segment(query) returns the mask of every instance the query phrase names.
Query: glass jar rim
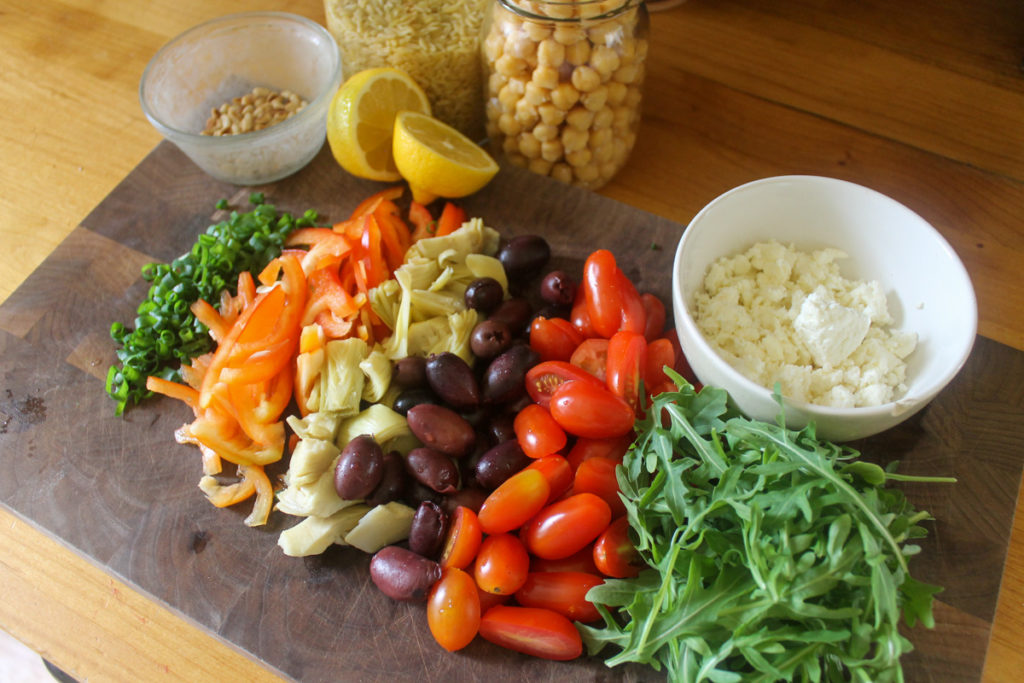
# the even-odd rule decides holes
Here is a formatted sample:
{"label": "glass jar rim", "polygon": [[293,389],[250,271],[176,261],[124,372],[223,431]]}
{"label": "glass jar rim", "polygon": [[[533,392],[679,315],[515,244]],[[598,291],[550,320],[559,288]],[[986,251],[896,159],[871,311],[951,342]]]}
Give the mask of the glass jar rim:
{"label": "glass jar rim", "polygon": [[[562,23],[577,23],[581,21],[589,21],[602,20],[613,18],[631,9],[643,5],[643,0],[564,0],[497,0],[498,4],[513,13],[526,19]],[[562,17],[541,13],[544,7],[572,8],[574,12],[569,16]],[[587,10],[595,10],[595,14],[587,14]]]}

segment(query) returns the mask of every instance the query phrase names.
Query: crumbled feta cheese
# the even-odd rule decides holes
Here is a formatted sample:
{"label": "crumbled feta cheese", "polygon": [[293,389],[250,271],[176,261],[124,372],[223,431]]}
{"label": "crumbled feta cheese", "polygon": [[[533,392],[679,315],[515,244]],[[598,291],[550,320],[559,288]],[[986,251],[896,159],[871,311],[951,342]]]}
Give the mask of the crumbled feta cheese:
{"label": "crumbled feta cheese", "polygon": [[905,394],[906,359],[917,345],[916,334],[888,330],[893,321],[880,283],[851,281],[840,276],[838,262],[847,255],[834,247],[806,253],[775,241],[758,243],[744,253],[718,259],[707,271],[703,289],[695,298],[695,318],[700,329],[719,354],[744,375],[768,388],[778,382],[789,399],[827,406],[846,407],[881,405]]}

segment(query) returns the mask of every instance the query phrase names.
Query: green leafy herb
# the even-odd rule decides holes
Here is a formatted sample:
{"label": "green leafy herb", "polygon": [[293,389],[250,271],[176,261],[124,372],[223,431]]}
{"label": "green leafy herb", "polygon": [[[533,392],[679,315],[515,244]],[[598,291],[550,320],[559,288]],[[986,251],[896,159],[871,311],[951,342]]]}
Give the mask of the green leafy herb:
{"label": "green leafy herb", "polygon": [[[833,681],[901,681],[900,656],[913,647],[898,631],[901,613],[907,624],[933,626],[932,598],[941,589],[917,581],[908,574],[907,558],[920,550],[910,542],[927,534],[918,524],[931,516],[914,510],[901,491],[882,487],[886,479],[919,480],[889,473],[878,466],[856,460],[856,450],[816,439],[813,425],[796,432],[777,425],[747,419],[730,409],[725,391],[708,386],[699,393],[673,372],[679,391],[659,395],[641,426],[641,435],[618,471],[635,545],[650,567],[634,579],[609,580],[587,593],[604,616],[605,626],[579,626],[591,655],[612,644],[620,651],[606,660],[609,667],[631,661],[666,669],[671,681],[733,682],[786,680]],[[954,481],[941,478],[919,478],[928,481]]]}
{"label": "green leafy herb", "polygon": [[[151,284],[145,300],[139,305],[133,328],[116,321],[111,327],[111,336],[119,346],[117,353],[120,362],[109,368],[106,383],[106,392],[116,403],[116,414],[121,415],[127,405],[137,403],[149,394],[144,385],[149,375],[180,381],[179,366],[211,350],[213,345],[206,328],[193,315],[189,307],[200,298],[219,308],[220,292],[228,288],[234,295],[239,273],[245,271],[258,272],[280,254],[285,238],[294,228],[312,226],[317,217],[316,211],[308,210],[297,220],[287,213],[278,214],[274,206],[264,203],[263,193],[253,193],[250,200],[255,209],[244,214],[233,210],[228,219],[209,227],[197,240],[190,251],[168,264],[151,263],[142,268],[142,277]],[[216,204],[218,209],[228,208],[225,200]]]}

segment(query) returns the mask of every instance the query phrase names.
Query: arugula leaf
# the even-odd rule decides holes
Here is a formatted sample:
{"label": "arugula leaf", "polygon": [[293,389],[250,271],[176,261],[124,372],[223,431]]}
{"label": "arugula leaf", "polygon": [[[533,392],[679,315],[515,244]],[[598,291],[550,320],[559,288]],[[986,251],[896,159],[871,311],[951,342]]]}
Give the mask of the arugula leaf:
{"label": "arugula leaf", "polygon": [[910,578],[906,560],[920,549],[908,542],[927,533],[918,523],[931,517],[915,510],[900,491],[883,487],[887,480],[955,481],[947,478],[902,477],[860,460],[855,449],[818,440],[813,425],[800,431],[786,430],[782,414],[777,425],[747,419],[731,408],[725,391],[709,386],[697,392],[673,372],[679,391],[656,396],[649,414],[638,423],[640,435],[617,471],[635,545],[650,567],[634,579],[610,580],[588,591],[588,599],[598,605],[605,625],[578,625],[591,655],[611,645],[619,650],[605,661],[610,667],[633,661],[664,669],[671,680],[727,682],[764,680],[902,681],[899,657],[913,647],[898,631],[901,614],[908,625],[934,626],[931,601],[940,588]]}

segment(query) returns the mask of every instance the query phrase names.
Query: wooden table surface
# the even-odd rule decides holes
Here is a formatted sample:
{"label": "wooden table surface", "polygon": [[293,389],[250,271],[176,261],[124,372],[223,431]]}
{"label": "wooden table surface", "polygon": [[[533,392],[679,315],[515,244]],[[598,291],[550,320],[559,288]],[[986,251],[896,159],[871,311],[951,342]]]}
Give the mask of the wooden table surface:
{"label": "wooden table surface", "polygon": [[[900,200],[932,222],[952,244],[969,270],[979,299],[979,334],[1024,351],[1024,64],[1024,5],[1017,0],[924,0],[840,2],[836,0],[690,0],[677,8],[651,15],[652,45],[642,128],[631,162],[602,194],[684,224],[707,202],[730,187],[764,176],[792,173],[830,175],[866,184]],[[4,300],[160,140],[138,107],[137,83],[147,60],[171,36],[207,18],[248,9],[288,10],[324,22],[320,1],[130,0],[0,0],[0,235],[0,301]],[[109,575],[0,506],[0,626],[81,680],[198,679],[213,672],[223,680],[274,680],[277,675]],[[1017,679],[1024,660],[1024,519],[1020,496],[983,681]]]}

